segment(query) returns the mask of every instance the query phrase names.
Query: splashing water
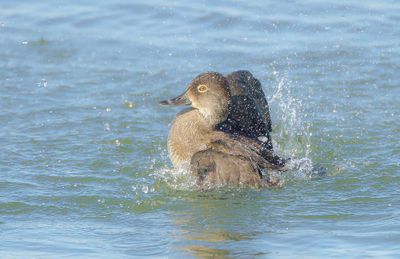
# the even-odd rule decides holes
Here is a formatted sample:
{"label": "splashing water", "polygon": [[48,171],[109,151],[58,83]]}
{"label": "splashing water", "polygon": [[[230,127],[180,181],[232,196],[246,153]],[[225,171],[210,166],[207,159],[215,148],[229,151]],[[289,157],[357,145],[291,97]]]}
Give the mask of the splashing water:
{"label": "splashing water", "polygon": [[281,74],[274,69],[273,74],[275,78],[274,92],[269,99],[269,105],[274,112],[272,113],[276,116],[275,125],[273,128],[273,143],[275,152],[285,158],[290,158],[287,165],[288,170],[293,176],[301,178],[311,178],[324,172],[323,169],[315,166],[310,158],[311,148],[311,140],[312,134],[310,125],[304,121],[306,114],[304,111],[304,106],[303,101],[293,96],[292,92],[292,88],[294,85],[288,78],[287,72]]}
{"label": "splashing water", "polygon": [[179,168],[175,169],[167,168],[161,168],[161,169],[157,171],[154,175],[156,178],[166,182],[168,186],[176,190],[190,190],[194,188],[195,188],[195,184],[196,180],[194,176],[190,174],[190,171],[186,168]]}

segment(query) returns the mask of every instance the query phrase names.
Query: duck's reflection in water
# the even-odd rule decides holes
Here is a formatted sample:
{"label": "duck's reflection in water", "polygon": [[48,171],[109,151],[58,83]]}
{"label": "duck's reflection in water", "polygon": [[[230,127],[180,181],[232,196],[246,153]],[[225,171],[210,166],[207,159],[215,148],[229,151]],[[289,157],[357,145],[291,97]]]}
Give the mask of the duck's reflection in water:
{"label": "duck's reflection in water", "polygon": [[202,233],[198,233],[197,235],[186,234],[182,236],[187,240],[189,240],[192,242],[199,241],[202,245],[199,244],[195,245],[188,245],[183,247],[183,249],[195,256],[200,258],[209,257],[214,257],[221,258],[228,257],[232,254],[230,250],[213,247],[214,245],[218,246],[218,243],[229,242],[235,242],[252,239],[245,234],[229,232],[225,230],[218,229],[216,230],[206,230]]}
{"label": "duck's reflection in water", "polygon": [[257,221],[266,216],[261,217],[262,212],[259,206],[257,206],[257,191],[241,192],[227,192],[199,193],[185,197],[183,202],[179,202],[169,213],[172,218],[173,223],[178,226],[179,231],[175,233],[177,242],[174,246],[184,255],[189,254],[198,258],[229,258],[233,256],[256,257],[266,253],[262,250],[251,244],[252,239],[256,238],[260,232],[266,229],[258,229],[259,225]]}

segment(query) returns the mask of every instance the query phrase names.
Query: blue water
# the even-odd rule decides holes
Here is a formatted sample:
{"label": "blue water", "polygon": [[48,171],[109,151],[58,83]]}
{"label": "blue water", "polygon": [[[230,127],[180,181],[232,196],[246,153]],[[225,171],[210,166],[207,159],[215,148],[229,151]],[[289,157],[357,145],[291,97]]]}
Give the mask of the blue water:
{"label": "blue water", "polygon": [[[0,4],[0,186],[0,258],[110,258],[133,257],[170,258],[211,257],[223,258],[308,257],[400,257],[400,251],[400,76],[400,3],[394,0],[374,1],[199,1],[77,1],[22,1],[2,0]],[[199,192],[191,189],[183,176],[173,170],[165,148],[169,124],[179,109],[160,107],[158,101],[182,92],[193,77],[202,72],[211,70],[226,73],[240,69],[249,69],[262,83],[272,112],[274,144],[279,155],[294,158],[291,170],[282,177],[285,183],[282,188],[262,189],[240,189]],[[313,177],[315,167],[325,168],[326,177]]]}

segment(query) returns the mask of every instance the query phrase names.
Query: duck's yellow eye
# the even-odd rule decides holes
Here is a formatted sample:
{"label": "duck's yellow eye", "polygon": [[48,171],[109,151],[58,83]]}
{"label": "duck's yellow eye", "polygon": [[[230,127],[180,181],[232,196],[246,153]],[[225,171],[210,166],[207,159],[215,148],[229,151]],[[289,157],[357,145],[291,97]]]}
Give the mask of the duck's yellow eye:
{"label": "duck's yellow eye", "polygon": [[197,87],[198,92],[203,93],[204,93],[208,91],[208,89],[207,85],[202,84]]}

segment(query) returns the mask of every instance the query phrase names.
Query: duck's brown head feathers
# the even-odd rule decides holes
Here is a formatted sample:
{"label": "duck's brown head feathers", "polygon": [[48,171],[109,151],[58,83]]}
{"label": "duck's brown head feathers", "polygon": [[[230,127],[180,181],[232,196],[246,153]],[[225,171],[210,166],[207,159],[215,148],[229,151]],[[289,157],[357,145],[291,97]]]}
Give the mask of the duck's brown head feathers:
{"label": "duck's brown head feathers", "polygon": [[187,105],[189,104],[200,112],[209,123],[213,126],[225,120],[228,115],[230,96],[231,96],[228,81],[223,75],[215,72],[206,72],[197,76],[188,86],[186,91],[182,94],[172,99],[160,102],[164,105]]}

